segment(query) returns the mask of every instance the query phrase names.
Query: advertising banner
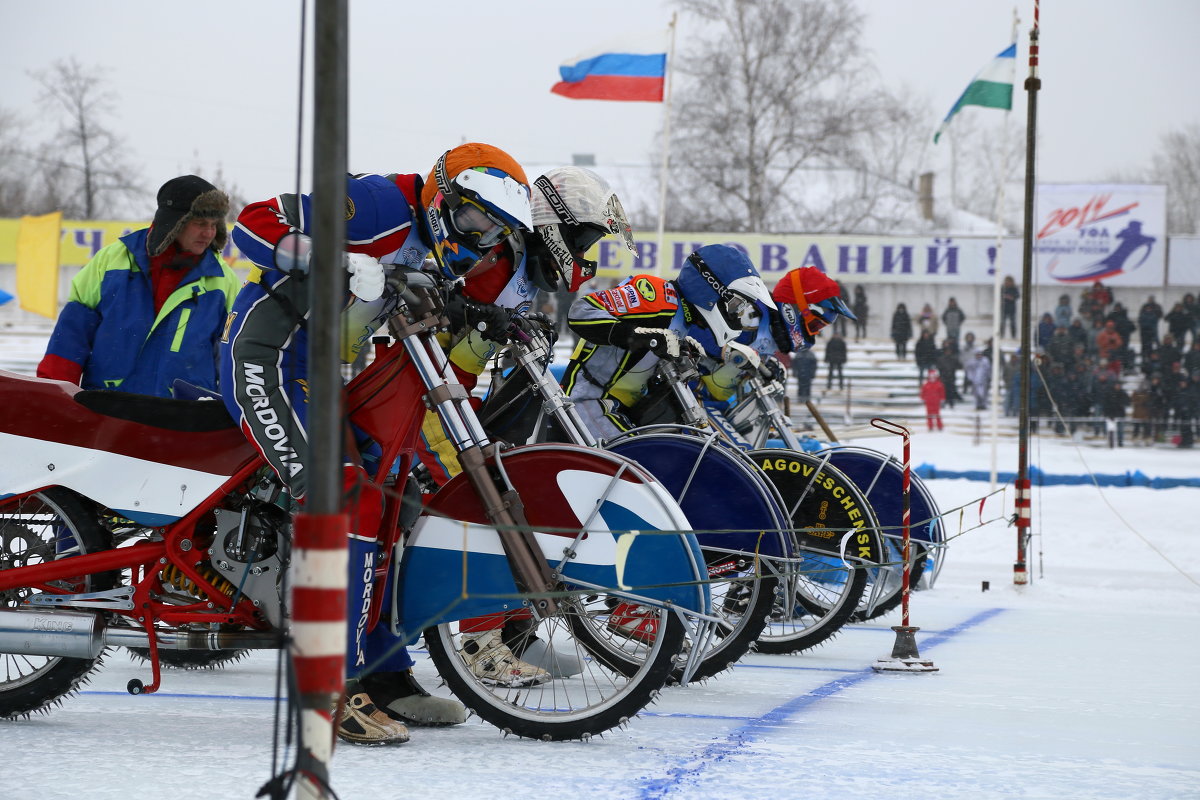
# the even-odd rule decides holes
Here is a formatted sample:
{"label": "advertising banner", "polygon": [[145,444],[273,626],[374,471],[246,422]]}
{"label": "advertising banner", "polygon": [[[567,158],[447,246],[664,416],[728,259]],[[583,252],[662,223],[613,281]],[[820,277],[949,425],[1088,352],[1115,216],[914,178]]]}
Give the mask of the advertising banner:
{"label": "advertising banner", "polygon": [[1166,231],[1166,185],[1102,184],[1045,184],[1038,186],[1035,249],[1043,281],[1065,284],[1090,284],[1100,280],[1111,286],[1160,286],[1164,283],[1167,244]]}

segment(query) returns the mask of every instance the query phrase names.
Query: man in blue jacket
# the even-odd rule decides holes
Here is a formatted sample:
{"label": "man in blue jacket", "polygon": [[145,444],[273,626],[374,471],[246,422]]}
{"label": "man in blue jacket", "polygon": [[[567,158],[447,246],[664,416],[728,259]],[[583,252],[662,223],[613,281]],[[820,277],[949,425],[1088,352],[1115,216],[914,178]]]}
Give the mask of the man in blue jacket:
{"label": "man in blue jacket", "polygon": [[156,212],[150,228],[134,231],[100,250],[72,280],[69,299],[57,322],[44,357],[38,367],[37,376],[80,384],[85,389],[105,389],[169,397],[176,378],[209,390],[217,390],[218,339],[241,282],[219,254],[227,241],[225,218],[230,205],[227,195],[194,174],[169,179],[158,191]]}

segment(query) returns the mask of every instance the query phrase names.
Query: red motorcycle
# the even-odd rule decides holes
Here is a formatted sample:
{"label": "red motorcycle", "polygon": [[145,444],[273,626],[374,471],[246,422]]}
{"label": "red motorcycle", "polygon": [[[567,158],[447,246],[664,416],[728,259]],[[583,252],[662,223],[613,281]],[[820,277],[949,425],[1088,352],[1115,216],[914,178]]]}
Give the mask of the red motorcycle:
{"label": "red motorcycle", "polygon": [[[382,545],[373,587],[370,626],[389,624],[399,647],[421,636],[450,690],[481,718],[514,734],[545,739],[582,738],[622,724],[648,704],[674,671],[695,672],[696,657],[682,655],[684,637],[710,636],[712,617],[703,556],[679,506],[649,474],[627,458],[591,448],[557,443],[508,448],[489,442],[434,335],[445,327],[442,280],[428,272],[408,271],[393,277],[398,302],[372,363],[346,386],[347,417],[381,452],[376,477],[387,499],[378,538]],[[160,652],[280,648],[289,622],[287,576],[291,538],[290,500],[283,485],[230,419],[221,402],[188,401],[100,391],[0,372],[0,642],[0,717],[28,716],[71,694],[111,647],[144,648],[149,654],[151,682],[129,681],[131,694],[155,692],[161,684]],[[456,620],[514,610],[528,621],[522,632],[583,663],[582,672],[529,687],[499,687],[477,679],[459,653]],[[416,521],[402,514],[407,476],[426,408],[436,410],[465,471],[425,500]],[[637,662],[617,656],[632,645],[615,634],[602,609],[629,601],[653,607],[661,634],[651,644],[637,643]]]}

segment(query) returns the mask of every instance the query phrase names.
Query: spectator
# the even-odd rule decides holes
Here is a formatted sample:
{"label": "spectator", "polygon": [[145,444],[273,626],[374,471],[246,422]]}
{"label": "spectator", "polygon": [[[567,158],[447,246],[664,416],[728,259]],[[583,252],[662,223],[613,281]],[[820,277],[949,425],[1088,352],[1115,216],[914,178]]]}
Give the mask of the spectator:
{"label": "spectator", "polygon": [[958,370],[963,368],[963,363],[960,359],[958,351],[952,339],[946,339],[937,357],[935,364],[945,388],[946,403],[951,409],[955,408],[955,403],[963,398],[957,390],[957,378]]}
{"label": "spectator", "polygon": [[824,359],[828,366],[827,381],[827,389],[831,388],[836,373],[839,389],[844,389],[843,367],[847,359],[847,347],[845,339],[834,329],[826,344]]}
{"label": "spectator", "polygon": [[1200,374],[1193,373],[1188,379],[1186,385],[1181,389],[1180,396],[1178,417],[1181,430],[1179,448],[1192,448],[1194,444],[1196,418],[1200,412]]}
{"label": "spectator", "polygon": [[1082,345],[1086,351],[1089,345],[1090,339],[1088,329],[1084,327],[1084,321],[1077,316],[1071,323],[1067,330],[1069,338],[1074,345]]}
{"label": "spectator", "polygon": [[940,430],[944,429],[943,421],[941,415],[941,407],[945,400],[945,388],[936,371],[930,368],[925,379],[920,388],[920,395],[925,406],[927,419],[928,431]]}
{"label": "spectator", "polygon": [[1163,382],[1163,373],[1155,372],[1149,379],[1149,416],[1152,422],[1152,437],[1155,442],[1163,442],[1166,426],[1166,422],[1169,411],[1169,397]]}
{"label": "spectator", "polygon": [[926,375],[927,371],[936,366],[938,355],[937,347],[932,334],[928,331],[922,331],[914,347],[914,355],[917,371],[917,382],[919,387],[922,382],[922,377]]}
{"label": "spectator", "polygon": [[1181,347],[1185,344],[1187,335],[1191,332],[1193,323],[1192,314],[1184,307],[1182,302],[1176,302],[1173,306],[1171,311],[1164,316],[1167,324],[1169,335],[1173,337],[1175,342]]}
{"label": "spectator", "polygon": [[991,369],[991,362],[986,351],[978,350],[971,361],[967,362],[965,371],[970,382],[975,403],[975,410],[985,410],[988,406],[988,394],[990,389]]}
{"label": "spectator", "polygon": [[1052,336],[1046,347],[1047,356],[1054,362],[1063,364],[1066,368],[1072,366],[1074,362],[1074,346],[1067,334],[1067,329],[1063,327],[1056,327]]}
{"label": "spectator", "polygon": [[[959,356],[960,360],[964,366],[969,364],[978,348],[976,342],[976,338],[974,332],[967,332],[964,336],[963,344],[960,348]],[[970,391],[970,383],[969,374],[964,368],[964,376],[962,392],[964,394]]]}
{"label": "spectator", "polygon": [[936,341],[938,329],[938,320],[937,315],[930,303],[925,303],[918,317],[918,329],[922,332],[929,332]]}
{"label": "spectator", "polygon": [[1133,354],[1130,348],[1133,333],[1137,328],[1136,323],[1129,319],[1127,311],[1121,302],[1115,302],[1105,319],[1114,322],[1118,333],[1123,340],[1117,356],[1125,368],[1133,368]]}
{"label": "spectator", "polygon": [[796,379],[797,387],[797,399],[801,402],[808,402],[811,398],[812,385],[818,369],[818,360],[811,348],[806,348],[792,355],[791,369]]}
{"label": "spectator", "polygon": [[1121,385],[1119,378],[1109,373],[1101,373],[1098,390],[1097,404],[1101,414],[1105,420],[1105,427],[1109,448],[1123,447],[1123,422],[1130,399],[1128,394]]}
{"label": "spectator", "polygon": [[158,191],[156,212],[151,227],[134,231],[100,250],[72,280],[70,294],[37,370],[37,376],[79,384],[84,389],[106,389],[171,398],[173,384],[177,379],[214,392],[217,388],[217,344],[241,282],[220,255],[228,236],[224,219],[230,207],[227,195],[200,177],[187,175],[168,180]]}
{"label": "spectator", "polygon": [[[1191,330],[1194,341],[1198,333],[1200,333],[1200,304],[1197,303],[1197,298],[1193,293],[1189,292],[1184,295],[1182,302],[1183,308],[1189,315],[1192,321]],[[1178,344],[1182,347],[1184,343],[1181,339]]]}
{"label": "spectator", "polygon": [[1002,337],[1006,322],[1010,329],[1010,338],[1016,338],[1016,306],[1020,296],[1020,290],[1017,286],[1012,276],[1005,276],[1001,289],[1001,317],[999,332]]}
{"label": "spectator", "polygon": [[1150,381],[1144,377],[1132,393],[1131,398],[1130,416],[1132,420],[1131,438],[1136,443],[1148,445],[1153,442],[1153,436],[1151,408]]}
{"label": "spectator", "polygon": [[1112,303],[1113,298],[1110,290],[1098,280],[1090,288],[1085,291],[1081,299],[1080,312],[1086,318],[1090,320],[1102,319],[1105,315],[1107,307]]}
{"label": "spectator", "polygon": [[1045,312],[1041,316],[1036,329],[1036,345],[1044,350],[1049,344],[1054,332],[1055,327],[1053,317],[1049,312]]}
{"label": "spectator", "polygon": [[942,320],[945,325],[945,332],[947,337],[957,343],[962,325],[965,319],[965,313],[958,305],[954,297],[949,297],[947,305],[942,314]]}
{"label": "spectator", "polygon": [[1059,301],[1053,312],[1053,316],[1056,327],[1068,328],[1072,319],[1072,310],[1069,296],[1065,294],[1060,295]]}
{"label": "spectator", "polygon": [[1163,336],[1162,344],[1156,351],[1160,368],[1165,371],[1170,371],[1173,364],[1178,362],[1182,362],[1182,353],[1175,336],[1169,333]]}
{"label": "spectator", "polygon": [[1159,323],[1164,318],[1164,312],[1160,304],[1156,303],[1154,295],[1149,295],[1146,303],[1143,304],[1138,313],[1137,324],[1141,345],[1141,350],[1143,357],[1158,345],[1159,341],[1158,331]]}
{"label": "spectator", "polygon": [[869,306],[864,288],[860,285],[854,287],[853,300],[851,309],[855,316],[855,341],[857,342],[868,335],[867,323],[869,311]]}
{"label": "spectator", "polygon": [[[831,326],[844,338],[848,335],[847,320],[846,316],[838,314]],[[846,298],[850,296],[847,291],[845,285],[839,281],[835,281],[839,291],[840,298]]]}
{"label": "spectator", "polygon": [[1097,359],[1101,365],[1106,365],[1115,358],[1118,352],[1123,345],[1123,340],[1117,331],[1115,321],[1105,321],[1101,331],[1097,334],[1096,343]]}
{"label": "spectator", "polygon": [[891,318],[891,337],[895,345],[895,352],[898,359],[902,360],[906,359],[908,342],[913,336],[913,325],[904,303],[899,303]]}
{"label": "spectator", "polygon": [[1200,374],[1200,341],[1194,338],[1192,342],[1192,346],[1182,358],[1182,364],[1185,371],[1191,376]]}

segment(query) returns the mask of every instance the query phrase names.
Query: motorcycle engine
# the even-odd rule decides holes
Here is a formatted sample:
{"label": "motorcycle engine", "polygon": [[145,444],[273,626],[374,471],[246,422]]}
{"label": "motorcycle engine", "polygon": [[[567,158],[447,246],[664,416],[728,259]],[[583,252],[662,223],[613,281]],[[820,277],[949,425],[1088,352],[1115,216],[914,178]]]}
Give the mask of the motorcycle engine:
{"label": "motorcycle engine", "polygon": [[287,563],[291,531],[290,514],[275,503],[248,496],[240,510],[216,509],[215,513],[217,530],[209,555],[212,566],[256,606],[272,625],[281,628],[284,617],[282,591],[282,576]]}

